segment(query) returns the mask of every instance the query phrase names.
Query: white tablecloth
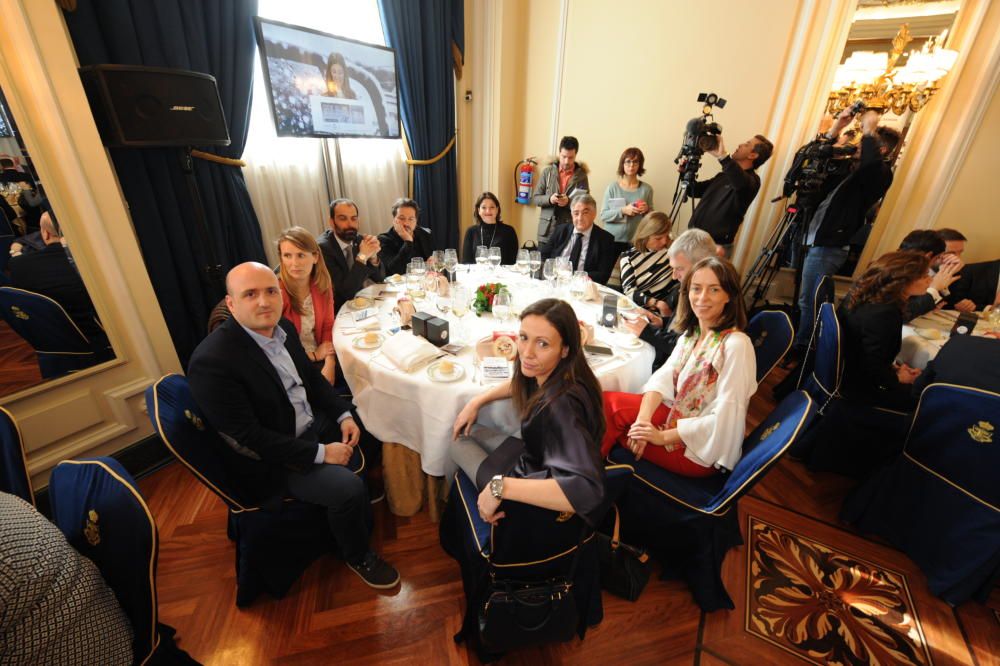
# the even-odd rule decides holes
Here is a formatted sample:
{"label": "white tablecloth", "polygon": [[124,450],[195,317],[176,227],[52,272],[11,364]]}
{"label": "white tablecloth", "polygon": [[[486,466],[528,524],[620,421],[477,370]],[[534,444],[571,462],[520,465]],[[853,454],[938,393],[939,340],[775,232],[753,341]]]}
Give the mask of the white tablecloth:
{"label": "white tablecloth", "polygon": [[[432,382],[424,365],[410,373],[402,372],[378,350],[368,351],[358,349],[352,344],[358,335],[351,305],[347,303],[338,315],[334,330],[334,346],[345,377],[353,392],[356,405],[367,430],[382,441],[400,443],[420,454],[422,468],[428,475],[441,476],[451,469],[448,450],[454,418],[469,399],[488,388],[477,383],[474,365],[474,342],[502,327],[489,314],[479,318],[471,311],[462,319],[463,341],[472,343],[456,357],[448,357],[465,368],[465,378],[449,383]],[[644,342],[635,350],[621,348],[622,337],[610,330],[595,325],[598,342],[607,344],[615,350],[614,359],[596,368],[595,372],[605,390],[639,392],[651,373],[654,349]],[[495,276],[474,268],[471,274],[462,277],[471,290],[485,282],[499,281],[511,288],[517,309],[552,293],[542,281],[527,280],[504,269]],[[510,414],[509,402],[487,406],[480,415],[483,419],[506,424],[511,431],[518,426]],[[380,326],[383,335],[387,335],[397,294],[387,294],[384,300],[378,301]],[[582,322],[595,324],[601,310],[601,304],[570,301]],[[439,313],[433,303],[429,300],[417,303],[417,311],[427,311],[449,320],[453,340],[456,332],[456,317]],[[502,329],[517,331],[516,319],[510,319]],[[377,294],[386,287],[379,285],[365,290],[365,294]],[[412,335],[404,330],[396,335]]]}
{"label": "white tablecloth", "polygon": [[[924,369],[930,360],[934,358],[948,339],[959,313],[954,310],[934,310],[904,325],[902,331],[902,346],[896,360],[918,369]],[[982,335],[987,327],[985,321],[981,321],[974,329],[972,335]]]}

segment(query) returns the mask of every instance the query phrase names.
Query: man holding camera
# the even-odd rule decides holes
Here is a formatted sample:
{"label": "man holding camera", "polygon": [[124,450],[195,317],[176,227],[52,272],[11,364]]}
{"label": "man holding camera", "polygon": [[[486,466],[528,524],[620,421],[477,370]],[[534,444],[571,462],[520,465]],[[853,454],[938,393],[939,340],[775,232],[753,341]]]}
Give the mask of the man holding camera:
{"label": "man holding camera", "polygon": [[731,155],[727,154],[721,133],[716,149],[708,152],[719,160],[722,170],[710,180],[693,182],[689,195],[700,200],[688,225],[689,229],[703,229],[711,235],[714,242],[724,249],[726,256],[730,256],[735,236],[746,212],[760,188],[760,179],[755,171],[769,159],[773,150],[771,142],[760,134],[740,144]]}
{"label": "man holding camera", "polygon": [[[817,279],[823,275],[833,275],[842,267],[848,256],[850,240],[865,222],[867,213],[885,194],[892,182],[890,160],[900,141],[900,134],[892,128],[878,126],[879,112],[869,109],[861,116],[862,136],[859,150],[855,154],[856,162],[849,173],[837,184],[827,183],[829,191],[819,204],[806,232],[805,244],[808,249],[803,266],[799,298],[800,320],[793,351],[793,358],[801,356],[808,344],[813,329],[814,293]],[[836,142],[841,131],[851,123],[858,110],[850,106],[839,114],[834,125],[818,140],[831,143]]]}
{"label": "man holding camera", "polygon": [[571,222],[570,201],[578,194],[585,194],[589,191],[588,171],[584,163],[576,161],[579,144],[575,136],[565,136],[560,140],[558,157],[549,164],[541,171],[537,186],[532,197],[532,202],[541,209],[538,223],[537,242],[539,247],[547,243],[558,227]]}

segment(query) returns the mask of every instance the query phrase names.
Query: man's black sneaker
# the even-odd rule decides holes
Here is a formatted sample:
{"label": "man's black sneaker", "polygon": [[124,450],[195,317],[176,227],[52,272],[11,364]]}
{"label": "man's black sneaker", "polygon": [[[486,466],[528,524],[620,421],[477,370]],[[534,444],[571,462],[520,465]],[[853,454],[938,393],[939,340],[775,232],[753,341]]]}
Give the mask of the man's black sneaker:
{"label": "man's black sneaker", "polygon": [[373,551],[369,551],[360,564],[348,564],[349,567],[363,579],[370,587],[378,589],[386,589],[394,587],[400,582],[400,576],[396,569],[382,559]]}

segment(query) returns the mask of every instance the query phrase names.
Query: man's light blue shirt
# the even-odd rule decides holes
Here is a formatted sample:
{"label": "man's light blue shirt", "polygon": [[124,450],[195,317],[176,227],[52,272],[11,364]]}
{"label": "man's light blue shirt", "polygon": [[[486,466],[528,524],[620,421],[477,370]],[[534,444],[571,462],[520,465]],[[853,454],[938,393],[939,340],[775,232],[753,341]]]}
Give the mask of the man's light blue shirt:
{"label": "man's light blue shirt", "polygon": [[[240,325],[263,351],[276,371],[280,379],[295,413],[295,434],[298,438],[312,425],[314,418],[303,382],[285,345],[287,334],[280,326],[275,326],[272,337],[267,337],[248,328],[241,323]],[[319,443],[316,456],[314,460],[315,464],[323,464],[325,451],[323,443]],[[344,412],[338,419],[338,423],[351,416],[350,412]]]}

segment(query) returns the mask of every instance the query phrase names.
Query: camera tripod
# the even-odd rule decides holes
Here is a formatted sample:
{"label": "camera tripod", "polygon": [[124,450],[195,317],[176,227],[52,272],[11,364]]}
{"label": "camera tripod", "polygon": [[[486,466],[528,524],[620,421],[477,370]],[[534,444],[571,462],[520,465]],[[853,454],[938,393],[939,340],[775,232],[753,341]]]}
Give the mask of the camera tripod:
{"label": "camera tripod", "polygon": [[796,200],[787,206],[784,214],[750,269],[744,282],[742,291],[745,300],[752,295],[752,300],[748,305],[748,311],[752,311],[766,295],[776,275],[781,267],[783,258],[795,247],[799,250],[793,254],[794,284],[792,304],[793,321],[796,318],[801,287],[803,266],[806,249],[804,245],[805,237],[817,205],[807,197],[796,196]]}
{"label": "camera tripod", "polygon": [[679,214],[682,206],[690,198],[688,191],[692,183],[696,180],[698,171],[700,168],[700,155],[694,155],[689,157],[678,177],[673,198],[671,209],[669,213],[669,218],[671,222],[671,233],[676,229]]}

